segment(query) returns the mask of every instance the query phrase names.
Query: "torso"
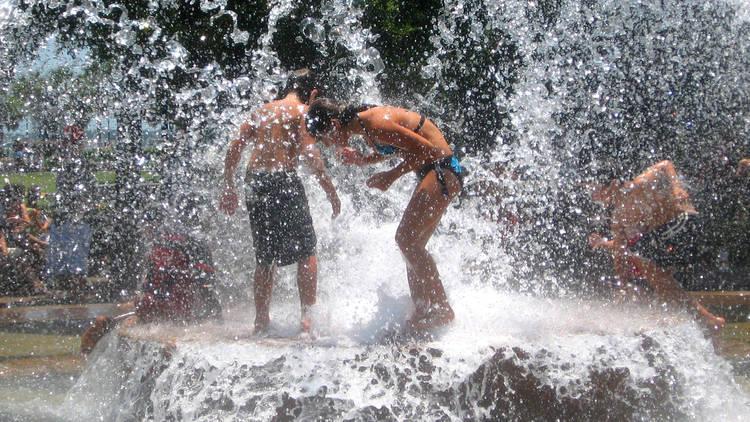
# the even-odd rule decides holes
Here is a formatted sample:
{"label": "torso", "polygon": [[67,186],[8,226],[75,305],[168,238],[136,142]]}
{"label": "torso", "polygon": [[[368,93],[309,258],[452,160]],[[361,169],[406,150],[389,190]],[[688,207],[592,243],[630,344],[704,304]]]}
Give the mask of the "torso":
{"label": "torso", "polygon": [[255,172],[260,171],[294,170],[298,165],[301,143],[300,134],[304,121],[303,117],[307,107],[296,99],[284,98],[264,105],[254,113],[251,121],[244,124],[254,125],[255,131],[252,148],[252,153],[248,162],[248,170]]}
{"label": "torso", "polygon": [[629,239],[640,234],[647,233],[663,225],[683,213],[697,213],[690,201],[689,196],[678,179],[671,164],[660,163],[652,167],[632,181],[623,185],[611,213],[612,231],[621,237]]}
{"label": "torso", "polygon": [[[452,154],[451,149],[441,131],[427,118],[420,128],[419,123],[422,116],[418,113],[403,109],[387,106],[379,106],[364,111],[359,114],[367,128],[372,139],[367,139],[373,149],[378,150],[375,141],[382,146],[390,145],[394,138],[401,135],[388,130],[385,124],[381,130],[378,122],[392,122],[416,133],[427,140],[433,148],[429,156],[422,157],[429,163]],[[407,151],[421,155],[426,155],[424,151]]]}

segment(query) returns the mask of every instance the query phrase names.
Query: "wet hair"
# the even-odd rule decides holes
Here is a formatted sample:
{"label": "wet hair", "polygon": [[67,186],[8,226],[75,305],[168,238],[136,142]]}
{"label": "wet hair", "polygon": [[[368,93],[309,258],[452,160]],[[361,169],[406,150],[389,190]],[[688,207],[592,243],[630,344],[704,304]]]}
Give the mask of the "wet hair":
{"label": "wet hair", "polygon": [[326,132],[332,127],[332,119],[338,119],[344,127],[356,117],[358,113],[374,107],[373,105],[364,104],[358,105],[350,105],[342,104],[328,98],[318,98],[311,104],[306,117],[306,124],[308,132],[313,136],[317,136]]}
{"label": "wet hair", "polygon": [[284,89],[280,91],[275,100],[279,100],[284,98],[291,93],[295,92],[304,103],[307,103],[313,90],[317,88],[318,80],[316,73],[310,69],[304,68],[293,71],[288,79]]}

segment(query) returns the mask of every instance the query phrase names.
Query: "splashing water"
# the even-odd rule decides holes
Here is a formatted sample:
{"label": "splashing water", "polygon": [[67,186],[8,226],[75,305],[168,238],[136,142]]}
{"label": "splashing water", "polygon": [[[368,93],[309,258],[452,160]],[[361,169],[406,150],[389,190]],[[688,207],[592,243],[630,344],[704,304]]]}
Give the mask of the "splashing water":
{"label": "splashing water", "polygon": [[[509,113],[510,123],[486,156],[462,156],[474,182],[500,183],[507,192],[503,198],[468,197],[459,208],[450,207],[429,244],[458,319],[419,348],[395,347],[383,343],[387,331],[412,312],[404,264],[393,238],[401,214],[414,188],[414,178],[402,177],[384,194],[367,190],[363,183],[376,169],[338,167],[331,151],[323,151],[342,200],[342,214],[332,222],[328,200],[306,171],[301,169],[318,237],[319,285],[315,322],[320,337],[311,343],[267,346],[247,338],[251,328],[253,252],[246,217],[214,215],[210,231],[225,298],[225,321],[185,328],[164,324],[131,328],[126,336],[106,336],[62,405],[38,407],[39,403],[18,403],[0,410],[37,419],[66,420],[267,420],[283,415],[340,420],[459,420],[600,419],[744,420],[750,412],[748,395],[739,388],[728,362],[715,354],[711,344],[689,317],[643,306],[614,304],[598,300],[585,276],[593,265],[576,257],[565,272],[551,262],[558,252],[567,260],[578,251],[565,243],[585,238],[588,229],[553,218],[567,212],[583,214],[583,205],[566,209],[556,199],[573,194],[571,185],[587,177],[587,168],[617,163],[637,173],[661,156],[650,139],[671,137],[689,165],[707,152],[687,150],[687,144],[722,124],[748,140],[747,103],[736,97],[750,88],[747,5],[743,2],[546,2],[445,0],[432,40],[436,49],[419,72],[440,85],[451,85],[447,70],[466,65],[460,57],[446,61],[445,51],[460,51],[457,22],[469,22],[469,39],[483,45],[492,31],[501,31],[516,45],[523,60],[511,97],[498,96],[495,105]],[[184,109],[200,104],[205,113],[194,123],[222,134],[212,143],[202,143],[197,132],[191,137],[192,165],[213,177],[187,177],[178,187],[217,199],[225,145],[249,108],[275,95],[285,76],[272,45],[278,22],[293,12],[295,1],[272,2],[266,30],[251,53],[252,63],[242,76],[231,78],[210,64],[200,68],[191,63],[186,48],[176,39],[168,40],[164,56],[136,52],[137,60],[119,64],[100,97],[116,112],[131,108],[143,113],[160,88],[160,79],[179,69],[202,83],[175,96]],[[385,102],[377,84],[386,66],[380,52],[371,45],[376,36],[363,26],[361,2],[329,0],[321,3],[320,15],[303,18],[300,32],[325,56],[327,42],[340,47],[353,59],[332,70],[354,86],[350,102]],[[272,329],[281,336],[294,336],[300,319],[294,266],[280,269],[271,306]],[[66,11],[116,28],[112,37],[122,48],[137,49],[137,28],[151,27],[156,38],[160,30],[152,20],[102,19],[99,2],[85,2]],[[14,37],[29,17],[11,1],[0,3],[1,53],[4,60],[33,54]],[[201,9],[233,23],[232,38],[239,45],[248,40],[222,1],[201,1]],[[622,142],[619,157],[593,157],[583,166],[580,158],[596,143]],[[517,227],[496,223],[490,214],[499,208],[522,217]],[[439,109],[437,88],[412,100],[425,109]],[[460,128],[459,122],[435,117],[440,128]],[[526,404],[536,400],[549,406],[548,415]],[[143,339],[176,339],[174,348]],[[715,118],[716,124],[698,132],[695,124]],[[485,389],[502,392],[487,406]],[[505,79],[500,64],[488,78]],[[541,8],[557,4],[552,20]],[[496,166],[521,177],[499,176]],[[134,82],[135,71],[154,74]],[[221,97],[234,107],[215,107]],[[120,88],[147,95],[120,95]]]}

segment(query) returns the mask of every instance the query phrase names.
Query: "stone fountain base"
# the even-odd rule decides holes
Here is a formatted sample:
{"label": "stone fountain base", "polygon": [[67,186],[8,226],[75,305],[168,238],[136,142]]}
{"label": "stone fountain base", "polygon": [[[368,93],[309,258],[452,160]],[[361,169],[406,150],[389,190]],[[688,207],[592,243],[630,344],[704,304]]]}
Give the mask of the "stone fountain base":
{"label": "stone fountain base", "polygon": [[71,400],[87,400],[97,404],[88,415],[109,420],[326,420],[359,421],[408,420],[686,420],[696,413],[692,396],[696,374],[687,373],[689,367],[674,350],[674,341],[663,327],[649,333],[559,333],[561,341],[523,342],[474,347],[450,340],[451,334],[426,343],[358,344],[344,337],[297,340],[259,339],[249,336],[245,328],[215,322],[193,327],[144,325],[119,329],[105,337],[89,358],[88,366],[71,395]]}

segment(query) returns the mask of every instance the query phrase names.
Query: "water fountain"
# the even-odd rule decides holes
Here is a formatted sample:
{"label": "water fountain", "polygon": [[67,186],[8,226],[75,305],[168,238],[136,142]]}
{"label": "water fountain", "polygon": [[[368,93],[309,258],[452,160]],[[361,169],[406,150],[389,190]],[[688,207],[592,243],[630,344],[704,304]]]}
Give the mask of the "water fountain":
{"label": "water fountain", "polygon": [[[323,151],[343,201],[342,216],[331,222],[328,203],[314,182],[306,186],[319,238],[320,286],[315,320],[320,336],[312,342],[272,344],[250,340],[252,252],[244,217],[209,216],[225,307],[224,321],[188,327],[158,324],[133,327],[106,336],[88,359],[87,367],[60,405],[20,402],[1,410],[38,420],[434,420],[745,420],[750,409],[729,362],[715,353],[711,343],[689,317],[649,306],[613,303],[601,296],[607,264],[585,247],[585,237],[601,220],[575,185],[606,169],[627,177],[660,159],[672,158],[690,182],[700,177],[697,167],[722,141],[732,154],[747,152],[749,67],[748,6],[741,1],[495,1],[447,0],[438,9],[429,52],[418,72],[426,89],[401,99],[383,95],[378,85],[388,66],[375,45],[378,37],[363,24],[365,1],[323,0],[312,14],[300,17],[294,1],[269,2],[263,34],[248,34],[226,1],[196,1],[214,25],[227,25],[227,34],[249,59],[236,68],[224,68],[192,58],[190,48],[149,14],[177,12],[165,2],[144,2],[137,14],[110,2],[24,2],[37,8],[22,8],[10,0],[0,4],[0,36],[3,59],[31,58],[33,41],[51,33],[65,40],[65,27],[108,34],[115,64],[100,97],[121,117],[147,118],[159,104],[191,122],[194,167],[206,170],[180,187],[217,199],[223,152],[247,108],[271,96],[285,76],[280,56],[291,53],[276,45],[284,21],[298,19],[298,45],[288,50],[326,62],[333,95],[364,102],[387,102],[424,110],[452,136],[474,182],[501,183],[508,195],[501,198],[467,197],[447,214],[430,244],[458,320],[426,342],[393,345],[383,341],[386,330],[404,319],[411,309],[402,260],[392,239],[400,211],[414,186],[407,176],[393,185],[389,197],[366,189],[363,182],[371,170],[338,167],[331,151]],[[273,329],[284,337],[296,335],[298,308],[292,270],[281,269],[272,307]],[[470,49],[490,45],[519,60],[480,69]],[[161,97],[170,74],[199,80],[173,95]],[[488,217],[487,210],[501,207],[521,218],[513,229]],[[62,18],[45,33],[29,20],[60,10]],[[478,148],[471,142],[490,125],[493,138]],[[466,88],[456,78],[474,74],[475,86]],[[499,167],[518,177],[498,176]],[[255,49],[243,45],[257,36]],[[4,65],[4,82],[13,75]]]}

